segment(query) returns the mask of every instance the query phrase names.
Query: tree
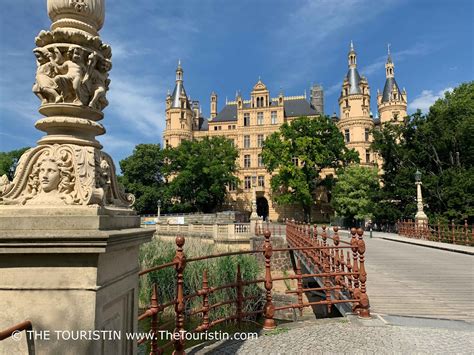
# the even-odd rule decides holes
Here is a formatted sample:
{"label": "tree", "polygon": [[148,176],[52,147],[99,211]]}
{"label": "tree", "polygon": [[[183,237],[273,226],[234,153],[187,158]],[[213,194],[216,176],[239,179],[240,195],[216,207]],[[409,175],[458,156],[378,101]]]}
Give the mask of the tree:
{"label": "tree", "polygon": [[135,208],[139,214],[152,214],[156,213],[158,200],[164,200],[163,152],[158,144],[140,144],[135,147],[132,155],[120,161],[120,165],[123,175],[119,177],[120,181],[124,186],[127,192],[133,193],[136,197]]}
{"label": "tree", "polygon": [[351,219],[363,220],[373,218],[374,210],[373,198],[376,196],[379,188],[379,181],[376,168],[368,167],[362,167],[358,165],[353,165],[339,171],[335,185],[332,191],[332,199],[331,203],[337,214]]}
{"label": "tree", "polygon": [[206,137],[199,141],[183,141],[178,147],[166,149],[165,154],[167,160],[166,169],[170,181],[167,190],[167,197],[174,202],[174,209],[181,211],[191,211],[212,212],[224,203],[227,192],[227,186],[239,182],[235,175],[237,169],[236,160],[238,156],[238,152],[230,140],[222,137]]}
{"label": "tree", "polygon": [[262,155],[263,162],[270,173],[276,173],[271,177],[272,196],[273,200],[280,204],[299,204],[303,209],[307,220],[310,219],[312,207],[314,203],[314,193],[317,187],[325,183],[320,177],[322,170],[328,168],[337,169],[350,163],[359,161],[358,155],[354,150],[350,150],[345,146],[344,138],[330,118],[326,116],[315,118],[300,117],[289,123],[284,123],[278,132],[275,132],[265,140]]}
{"label": "tree", "polygon": [[15,170],[19,159],[24,152],[30,148],[26,147],[20,149],[7,152],[0,152],[0,176],[6,175],[11,182],[13,179]]}
{"label": "tree", "polygon": [[474,81],[461,85],[434,103],[426,116],[419,111],[407,119],[405,124],[397,126],[386,124],[380,132],[374,132],[373,148],[383,157],[383,188],[379,198],[384,202],[378,206],[378,217],[393,221],[397,218],[412,218],[416,212],[414,174],[417,169],[422,172],[422,186],[424,203],[428,205],[425,211],[431,219],[453,219],[459,222],[466,218],[473,222],[474,210],[474,150],[472,139],[474,132]]}

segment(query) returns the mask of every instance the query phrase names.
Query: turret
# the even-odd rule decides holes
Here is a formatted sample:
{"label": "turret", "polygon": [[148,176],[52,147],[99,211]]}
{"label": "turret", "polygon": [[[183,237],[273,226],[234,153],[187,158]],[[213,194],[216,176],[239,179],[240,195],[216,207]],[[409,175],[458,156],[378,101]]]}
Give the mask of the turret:
{"label": "turret", "polygon": [[397,123],[403,122],[404,117],[407,115],[407,95],[405,89],[401,92],[395,78],[395,74],[394,65],[390,51],[390,45],[388,45],[388,51],[387,60],[385,65],[386,77],[384,88],[382,93],[378,92],[377,99],[378,108],[381,124],[388,122]]}
{"label": "turret", "polygon": [[373,155],[370,150],[370,146],[372,139],[370,132],[375,125],[370,113],[370,91],[367,79],[359,74],[357,67],[357,56],[352,40],[351,42],[348,57],[348,71],[345,77],[339,99],[340,113],[340,118],[337,122],[337,126],[345,138],[346,144],[349,148],[354,148],[359,154],[360,160],[362,164],[372,164],[374,160]]}
{"label": "turret", "polygon": [[210,100],[210,118],[212,119],[217,116],[217,99],[218,99],[217,95],[214,91],[211,93]]}

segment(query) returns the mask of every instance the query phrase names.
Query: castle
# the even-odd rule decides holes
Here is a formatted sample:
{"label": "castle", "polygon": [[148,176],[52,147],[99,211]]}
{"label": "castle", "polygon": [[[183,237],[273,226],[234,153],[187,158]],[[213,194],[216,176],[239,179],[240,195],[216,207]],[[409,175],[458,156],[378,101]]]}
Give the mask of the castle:
{"label": "castle", "polygon": [[[168,94],[166,100],[166,125],[163,136],[164,147],[177,147],[182,140],[202,139],[204,137],[223,136],[231,140],[239,151],[238,174],[241,185],[228,187],[228,208],[243,211],[250,211],[255,193],[257,214],[272,220],[280,220],[286,218],[302,218],[301,211],[290,206],[275,205],[271,199],[270,176],[262,162],[261,151],[265,138],[279,129],[280,125],[301,116],[314,117],[324,114],[322,88],[318,85],[312,86],[310,101],[307,100],[306,94],[299,96],[286,96],[281,92],[275,97],[271,97],[268,89],[260,79],[254,86],[249,99],[244,99],[238,91],[234,101],[225,101],[225,105],[219,112],[217,94],[212,92],[210,98],[210,119],[203,117],[199,101],[190,100],[184,88],[182,67],[180,62],[176,70],[176,84],[172,94]],[[370,90],[367,78],[360,75],[357,69],[357,56],[352,41],[348,56],[348,71],[344,79],[339,100],[340,116],[333,114],[332,118],[343,135],[348,148],[353,148],[359,153],[361,165],[371,166],[380,164],[380,159],[369,149],[372,141],[371,129],[380,127],[387,122],[402,122],[407,113],[407,95],[405,90],[401,91],[394,77],[394,64],[389,50],[385,66],[386,78],[383,93],[377,92],[378,118],[373,118],[370,109]],[[330,210],[325,190],[317,191],[313,219],[324,219]]]}

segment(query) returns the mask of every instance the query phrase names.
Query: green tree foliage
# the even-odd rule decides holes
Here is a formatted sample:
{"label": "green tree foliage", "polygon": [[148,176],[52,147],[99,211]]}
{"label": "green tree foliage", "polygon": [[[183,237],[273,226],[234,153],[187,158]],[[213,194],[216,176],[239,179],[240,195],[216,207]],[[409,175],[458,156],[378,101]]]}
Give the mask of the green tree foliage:
{"label": "green tree foliage", "polygon": [[338,172],[337,180],[332,191],[332,199],[331,203],[338,215],[352,219],[365,220],[363,219],[373,218],[374,207],[373,200],[379,189],[379,181],[376,168],[368,167],[362,167],[358,165],[352,165]]}
{"label": "green tree foliage", "polygon": [[352,162],[359,162],[358,154],[353,150],[348,150],[344,142],[344,138],[328,116],[315,118],[300,117],[289,123],[284,123],[278,132],[275,132],[265,140],[262,155],[263,161],[268,171],[274,173],[271,179],[272,195],[273,200],[280,204],[299,204],[303,209],[308,220],[311,215],[311,209],[314,203],[314,193],[317,187],[326,182],[320,179],[320,172],[327,167],[337,169]]}
{"label": "green tree foliage", "polygon": [[158,144],[140,144],[135,147],[132,155],[120,161],[120,166],[123,174],[120,178],[120,181],[124,186],[127,192],[133,193],[136,197],[135,208],[139,214],[154,214],[157,210],[157,202],[159,199],[163,200],[163,187],[164,183],[163,168],[163,152]]}
{"label": "green tree foliage", "polygon": [[30,148],[27,147],[7,152],[0,152],[0,177],[6,174],[10,181],[12,181],[14,176],[15,169],[19,159],[24,152]]}
{"label": "green tree foliage", "polygon": [[239,181],[235,176],[237,169],[236,160],[238,156],[238,152],[229,139],[221,137],[205,138],[199,141],[184,141],[177,147],[164,150],[167,161],[166,168],[167,173],[171,178],[166,192],[169,199],[173,201],[174,205],[173,209],[181,211],[192,211],[211,212],[222,205],[225,201],[227,191],[226,187],[230,184],[235,184]]}
{"label": "green tree foliage", "polygon": [[474,134],[474,81],[461,85],[435,102],[426,115],[417,112],[406,120],[405,125],[395,126],[387,123],[380,132],[374,132],[373,149],[379,152],[384,160],[383,188],[379,197],[377,217],[392,222],[399,218],[412,218],[416,212],[416,192],[414,182],[414,173],[418,168],[422,173],[422,187],[424,203],[428,206],[425,211],[431,219],[453,219],[460,223],[466,217],[472,222],[474,214],[474,147],[472,143]]}

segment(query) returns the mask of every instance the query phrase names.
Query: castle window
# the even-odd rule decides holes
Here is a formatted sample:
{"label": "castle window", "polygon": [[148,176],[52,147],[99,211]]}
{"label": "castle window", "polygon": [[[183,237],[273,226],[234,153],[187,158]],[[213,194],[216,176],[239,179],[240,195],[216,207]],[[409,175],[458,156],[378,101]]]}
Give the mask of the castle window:
{"label": "castle window", "polygon": [[265,187],[265,177],[263,176],[258,176],[258,186],[261,187]]}
{"label": "castle window", "polygon": [[244,138],[244,148],[250,148],[250,137],[249,135],[245,135]]}
{"label": "castle window", "polygon": [[257,125],[263,125],[263,112],[258,112],[257,115]]}
{"label": "castle window", "polygon": [[169,140],[165,140],[165,148],[168,148],[169,146]]}
{"label": "castle window", "polygon": [[251,177],[249,176],[245,176],[244,179],[244,187],[246,190],[251,189]]}
{"label": "castle window", "polygon": [[232,128],[232,126],[230,124],[228,127],[228,130],[231,130]]}
{"label": "castle window", "polygon": [[348,100],[345,100],[345,107],[349,107],[349,103]]}
{"label": "castle window", "polygon": [[263,134],[259,134],[257,138],[257,144],[259,148],[263,147],[264,137],[264,135]]}
{"label": "castle window", "polygon": [[181,124],[181,129],[184,129],[185,127],[185,126],[182,122]]}
{"label": "castle window", "polygon": [[277,111],[271,111],[271,124],[277,124]]}
{"label": "castle window", "polygon": [[244,126],[250,126],[250,114],[248,113],[244,113]]}
{"label": "castle window", "polygon": [[394,113],[393,116],[393,120],[396,121],[398,120],[398,113]]}
{"label": "castle window", "polygon": [[236,125],[232,125],[232,129],[236,130],[234,129],[236,129]]}
{"label": "castle window", "polygon": [[370,163],[370,154],[369,150],[366,150],[366,163]]}
{"label": "castle window", "polygon": [[218,127],[216,126],[214,126],[214,130],[217,131],[218,129]]}
{"label": "castle window", "polygon": [[236,191],[236,186],[235,181],[234,183],[233,181],[229,183],[228,188],[229,191]]}
{"label": "castle window", "polygon": [[185,117],[185,116],[184,112],[181,112],[181,119],[184,119]]}
{"label": "castle window", "polygon": [[230,139],[230,143],[233,148],[235,145],[235,140],[234,139]]}
{"label": "castle window", "polygon": [[365,128],[365,141],[369,141],[369,128]]}
{"label": "castle window", "polygon": [[350,133],[349,129],[345,129],[344,134],[346,143],[350,142]]}
{"label": "castle window", "polygon": [[244,168],[250,168],[251,162],[250,155],[244,155]]}
{"label": "castle window", "polygon": [[258,157],[258,167],[262,167],[264,166],[263,162],[263,158],[261,154],[259,154]]}
{"label": "castle window", "polygon": [[298,167],[299,166],[299,162],[298,158],[294,158],[296,157],[292,158],[292,161],[294,165]]}

